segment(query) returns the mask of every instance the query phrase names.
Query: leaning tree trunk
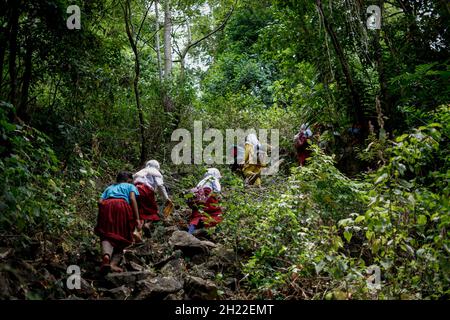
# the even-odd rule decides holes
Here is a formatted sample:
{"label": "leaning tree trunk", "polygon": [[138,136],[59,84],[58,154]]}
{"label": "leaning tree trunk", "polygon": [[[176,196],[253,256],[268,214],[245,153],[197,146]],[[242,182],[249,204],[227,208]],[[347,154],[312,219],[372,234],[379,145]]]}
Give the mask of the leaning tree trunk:
{"label": "leaning tree trunk", "polygon": [[140,100],[139,85],[140,73],[140,58],[138,49],[132,33],[130,25],[131,13],[130,0],[127,0],[124,9],[124,14],[126,31],[129,41],[131,47],[134,54],[135,66],[135,75],[133,83],[136,105],[138,111],[140,134],[141,142],[141,146],[140,163],[142,164],[145,162],[147,154],[147,147],[145,141],[145,132],[144,117],[142,108]]}
{"label": "leaning tree trunk", "polygon": [[27,107],[29,92],[29,90],[32,78],[32,58],[33,50],[32,41],[29,37],[26,42],[25,63],[22,85],[20,101],[18,109],[18,115],[21,119],[25,120],[28,116]]}
{"label": "leaning tree trunk", "polygon": [[18,1],[13,1],[11,13],[10,20],[11,29],[9,39],[9,64],[10,88],[9,99],[12,104],[16,107],[17,99],[17,70],[16,66],[17,46],[17,40],[19,24],[19,5]]}
{"label": "leaning tree trunk", "polygon": [[170,85],[170,79],[172,71],[173,62],[172,57],[172,43],[171,39],[172,23],[171,9],[170,0],[165,0],[164,5],[164,61],[164,78],[165,82],[163,86],[162,93],[162,97],[164,109],[167,112],[173,112],[174,108],[174,103],[170,95],[169,95],[167,86]]}
{"label": "leaning tree trunk", "polygon": [[155,0],[155,20],[156,18],[155,27],[155,47],[157,56],[158,70],[158,74],[160,83],[162,83],[163,74],[162,70],[161,55],[160,38],[159,27],[160,29],[159,20],[159,12],[158,7],[159,1]]}
{"label": "leaning tree trunk", "polygon": [[[5,57],[6,48],[8,44],[9,34],[9,24],[6,28],[0,27],[0,92],[2,92],[3,78],[4,59]],[[0,98],[4,97],[2,96],[4,95],[0,94]]]}
{"label": "leaning tree trunk", "polygon": [[359,94],[352,77],[349,65],[346,59],[342,48],[340,44],[336,34],[331,24],[324,14],[323,8],[321,0],[316,0],[317,7],[320,15],[323,22],[328,35],[331,39],[334,48],[342,69],[346,82],[347,89],[348,89],[350,94],[353,112],[354,117],[356,121],[362,125],[363,129],[366,129],[364,112]]}
{"label": "leaning tree trunk", "polygon": [[[383,52],[380,40],[381,29],[375,31],[374,42],[374,48],[375,60],[377,68],[378,73],[378,77],[380,88],[379,98],[380,102],[380,106],[384,112],[390,120],[387,129],[391,127],[394,120],[391,98],[388,91],[388,80],[386,74],[385,65],[383,59]],[[384,0],[379,0],[377,5],[381,8],[381,12],[383,13],[384,5]]]}
{"label": "leaning tree trunk", "polygon": [[147,153],[147,149],[145,141],[145,134],[144,119],[143,112],[140,100],[139,88],[140,68],[139,56],[136,50],[135,55],[135,76],[133,84],[134,88],[135,98],[138,111],[141,140],[141,149],[140,160],[141,164],[145,162]]}
{"label": "leaning tree trunk", "polygon": [[170,4],[170,0],[165,0],[165,4],[164,9],[165,13],[164,28],[164,76],[166,79],[170,78],[173,63],[172,58],[172,47],[171,38],[172,24],[172,20]]}

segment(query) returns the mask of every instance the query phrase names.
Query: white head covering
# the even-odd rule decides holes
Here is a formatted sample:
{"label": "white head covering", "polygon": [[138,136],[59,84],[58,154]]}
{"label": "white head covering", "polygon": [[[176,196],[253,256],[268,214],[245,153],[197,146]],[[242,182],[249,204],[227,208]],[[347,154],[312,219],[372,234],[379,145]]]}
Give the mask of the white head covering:
{"label": "white head covering", "polygon": [[159,172],[160,168],[160,165],[158,161],[156,160],[151,160],[146,163],[146,167],[151,167],[156,168]]}
{"label": "white head covering", "polygon": [[155,190],[158,186],[162,186],[164,184],[162,175],[159,170],[160,168],[159,162],[155,160],[151,160],[146,163],[146,167],[133,175],[134,183],[143,183],[149,186]]}
{"label": "white head covering", "polygon": [[213,192],[220,193],[221,191],[220,179],[222,178],[221,174],[219,170],[215,168],[209,168],[205,174],[203,179],[197,184],[197,188],[203,188],[207,187],[212,188]]}
{"label": "white head covering", "polygon": [[248,135],[246,139],[246,144],[249,144],[253,146],[253,154],[250,154],[250,160],[253,165],[253,163],[255,164],[257,163],[258,151],[261,150],[262,150],[262,146],[257,137],[255,134],[252,133]]}
{"label": "white head covering", "polygon": [[261,144],[256,136],[256,134],[252,133],[250,133],[247,137],[245,143],[251,144],[252,145],[256,155],[257,151],[258,153],[258,147],[261,148]]}
{"label": "white head covering", "polygon": [[256,135],[253,133],[252,133],[248,135],[246,139],[246,143],[250,144],[256,147],[256,146],[260,144],[259,140],[258,140]]}
{"label": "white head covering", "polygon": [[221,174],[219,170],[215,168],[209,168],[205,174],[205,177],[210,176],[212,176],[217,179],[221,179],[222,178]]}
{"label": "white head covering", "polygon": [[312,132],[309,127],[309,123],[304,123],[306,124],[302,124],[300,128],[300,132],[302,132],[303,131],[307,137],[311,137],[312,136]]}

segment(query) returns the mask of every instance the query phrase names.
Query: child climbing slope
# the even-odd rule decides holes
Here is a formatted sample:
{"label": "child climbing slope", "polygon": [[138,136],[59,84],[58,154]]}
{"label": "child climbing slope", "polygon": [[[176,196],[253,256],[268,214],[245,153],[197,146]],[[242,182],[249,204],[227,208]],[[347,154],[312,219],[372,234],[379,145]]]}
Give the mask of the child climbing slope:
{"label": "child climbing slope", "polygon": [[146,167],[133,175],[134,183],[140,194],[138,201],[140,218],[145,226],[143,227],[149,230],[151,223],[160,221],[161,219],[158,213],[158,205],[156,200],[155,193],[158,192],[165,203],[165,207],[173,205],[169,197],[166,189],[164,185],[163,177],[160,171],[160,163],[156,160],[151,160],[146,163]]}
{"label": "child climbing slope", "polygon": [[244,183],[248,186],[254,186],[261,187],[261,173],[262,169],[268,165],[263,162],[264,146],[260,143],[255,134],[250,134],[246,137],[243,170],[243,172],[245,179]]}
{"label": "child climbing slope", "polygon": [[222,209],[219,205],[219,195],[221,191],[221,186],[219,181],[222,177],[219,170],[215,168],[209,168],[202,179],[192,191],[194,198],[187,203],[192,210],[192,212],[189,224],[189,228],[188,232],[192,234],[196,229],[204,227],[207,228],[215,226],[222,221]]}
{"label": "child climbing slope", "polygon": [[97,225],[94,230],[96,234],[100,237],[102,249],[102,261],[101,272],[106,272],[110,269],[114,272],[120,272],[124,271],[117,265],[120,261],[123,249],[133,243],[133,233],[136,227],[140,230],[142,227],[139,217],[138,207],[136,197],[140,195],[137,189],[132,183],[132,174],[128,172],[120,172],[117,177],[117,182],[105,189],[99,201],[99,209]]}

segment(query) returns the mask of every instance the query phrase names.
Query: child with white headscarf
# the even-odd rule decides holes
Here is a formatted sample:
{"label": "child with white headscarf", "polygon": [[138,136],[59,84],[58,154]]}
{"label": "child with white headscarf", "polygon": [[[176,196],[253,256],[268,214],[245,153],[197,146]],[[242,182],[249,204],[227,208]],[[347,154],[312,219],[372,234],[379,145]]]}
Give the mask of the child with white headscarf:
{"label": "child with white headscarf", "polygon": [[264,152],[264,146],[260,143],[255,134],[251,133],[246,137],[244,157],[243,173],[245,178],[245,184],[250,185],[261,186],[261,172],[262,168],[266,167],[267,165],[261,161],[261,156]]}
{"label": "child with white headscarf", "polygon": [[188,203],[192,211],[191,218],[189,224],[189,233],[193,233],[195,229],[202,227],[208,228],[216,225],[222,221],[222,209],[219,205],[219,195],[221,191],[221,187],[220,180],[222,177],[219,170],[215,168],[210,168],[205,174],[203,178],[192,191],[194,195],[194,199]]}
{"label": "child with white headscarf", "polygon": [[313,134],[309,127],[308,123],[304,124],[302,124],[299,131],[294,137],[294,146],[296,150],[298,163],[300,166],[304,166],[306,162],[306,159],[310,157],[311,153],[309,149],[310,145],[309,139],[311,138]]}
{"label": "child with white headscarf", "polygon": [[138,190],[140,195],[138,200],[140,219],[145,222],[145,226],[148,230],[150,226],[150,222],[159,222],[161,219],[158,213],[158,205],[156,200],[155,193],[158,192],[164,201],[166,206],[172,203],[167,193],[167,191],[164,185],[163,177],[160,171],[160,163],[156,160],[151,160],[146,163],[146,167],[133,175],[134,183]]}

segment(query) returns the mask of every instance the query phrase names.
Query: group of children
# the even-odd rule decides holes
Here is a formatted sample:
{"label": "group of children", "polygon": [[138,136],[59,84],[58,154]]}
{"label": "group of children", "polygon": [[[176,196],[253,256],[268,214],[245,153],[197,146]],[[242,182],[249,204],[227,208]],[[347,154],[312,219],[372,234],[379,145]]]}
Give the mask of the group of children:
{"label": "group of children", "polygon": [[[135,242],[142,240],[142,230],[149,230],[152,224],[161,220],[155,194],[158,193],[165,203],[165,209],[173,208],[173,204],[166,190],[158,161],[150,160],[143,169],[134,174],[127,172],[119,172],[116,183],[106,188],[99,201],[99,211],[97,224],[94,232],[100,237],[102,250],[102,272],[123,272],[119,265],[123,249]],[[213,227],[221,222],[223,211],[219,204],[221,189],[220,179],[222,178],[220,171],[215,168],[210,168],[196,187],[190,190],[190,197],[187,202],[192,211],[189,221],[188,232],[192,234],[196,229]],[[270,147],[260,143],[255,134],[249,134],[245,141],[245,147],[241,155],[238,167],[244,178],[246,186],[261,186],[261,171],[265,166],[265,150]],[[237,157],[237,150],[234,150]]]}
{"label": "group of children", "polygon": [[[102,252],[102,259],[101,272],[106,273],[110,271],[117,272],[123,272],[119,265],[123,250],[139,239],[139,235],[143,229],[150,229],[151,224],[161,220],[155,194],[159,193],[165,203],[165,209],[174,206],[166,190],[158,161],[150,160],[143,169],[133,175],[129,172],[120,172],[117,177],[116,183],[106,188],[98,202],[99,210],[97,224],[94,231],[100,237]],[[221,191],[220,179],[221,175],[218,169],[210,168],[195,188],[191,190],[192,198],[187,202],[192,210],[188,230],[191,234],[198,228],[206,228],[214,226],[222,221],[222,209],[219,205],[219,195]]]}

